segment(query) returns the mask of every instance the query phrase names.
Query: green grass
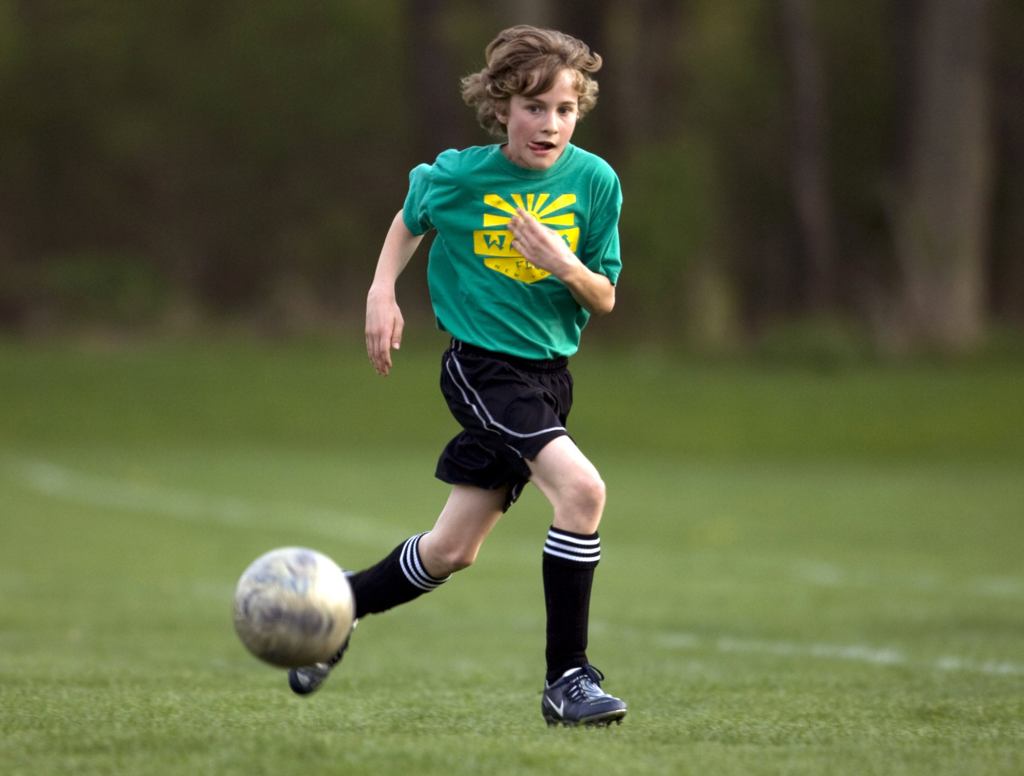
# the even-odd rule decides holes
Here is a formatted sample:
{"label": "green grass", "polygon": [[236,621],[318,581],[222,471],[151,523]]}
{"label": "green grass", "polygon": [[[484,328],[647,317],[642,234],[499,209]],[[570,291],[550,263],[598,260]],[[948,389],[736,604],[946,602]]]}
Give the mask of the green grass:
{"label": "green grass", "polygon": [[688,364],[595,348],[577,360],[576,437],[602,470],[611,492],[593,606],[591,656],[632,709],[624,725],[607,730],[549,730],[539,716],[544,629],[538,557],[549,518],[544,501],[531,491],[497,527],[476,564],[435,594],[361,625],[343,669],[314,699],[297,699],[285,689],[283,674],[245,655],[230,626],[231,593],[237,577],[252,558],[275,545],[311,544],[352,568],[373,562],[412,532],[428,528],[446,493],[432,477],[433,458],[453,429],[436,387],[437,346],[404,348],[392,378],[376,378],[360,352],[343,344],[162,343],[116,347],[7,344],[0,344],[0,768],[3,774],[392,774],[1018,774],[1024,762],[1024,366],[863,366],[833,373],[761,366]]}

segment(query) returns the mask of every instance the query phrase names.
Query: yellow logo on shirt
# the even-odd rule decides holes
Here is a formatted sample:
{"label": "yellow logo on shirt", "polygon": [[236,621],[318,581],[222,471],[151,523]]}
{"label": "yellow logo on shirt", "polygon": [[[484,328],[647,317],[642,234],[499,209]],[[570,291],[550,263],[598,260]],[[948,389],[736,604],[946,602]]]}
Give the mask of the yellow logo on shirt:
{"label": "yellow logo on shirt", "polygon": [[511,247],[513,236],[510,230],[506,228],[518,208],[523,208],[541,223],[553,228],[566,242],[575,254],[579,238],[579,227],[575,226],[575,215],[572,211],[559,213],[577,202],[576,194],[563,194],[550,201],[551,195],[547,193],[532,194],[512,194],[512,204],[497,194],[488,194],[483,197],[484,204],[501,214],[485,212],[483,216],[483,229],[474,231],[474,254],[482,256],[485,266],[520,282],[533,283],[548,277],[550,273],[534,265],[525,257]]}

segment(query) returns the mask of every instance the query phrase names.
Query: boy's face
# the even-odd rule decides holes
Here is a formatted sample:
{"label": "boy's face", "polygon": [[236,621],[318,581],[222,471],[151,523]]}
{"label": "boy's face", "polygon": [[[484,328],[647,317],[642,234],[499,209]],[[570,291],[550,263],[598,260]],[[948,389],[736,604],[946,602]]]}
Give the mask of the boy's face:
{"label": "boy's face", "polygon": [[508,159],[518,166],[529,169],[545,170],[551,167],[560,157],[570,141],[578,119],[578,98],[573,71],[566,69],[561,71],[548,91],[532,97],[513,95],[506,104],[496,111],[497,117],[506,127],[508,142],[502,149]]}

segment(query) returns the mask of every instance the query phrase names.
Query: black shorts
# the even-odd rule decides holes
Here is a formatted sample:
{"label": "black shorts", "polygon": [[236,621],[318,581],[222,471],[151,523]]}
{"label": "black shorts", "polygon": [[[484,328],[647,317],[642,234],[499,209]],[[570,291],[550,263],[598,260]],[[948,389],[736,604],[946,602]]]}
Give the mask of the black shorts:
{"label": "black shorts", "polygon": [[566,422],[572,403],[573,385],[567,358],[535,361],[494,353],[453,339],[452,346],[443,354],[440,385],[451,412],[464,429],[448,443],[437,462],[436,477],[446,483],[472,485],[488,489],[507,488],[506,509],[517,499],[531,474],[526,461],[534,459],[544,446],[557,437],[567,435]]}

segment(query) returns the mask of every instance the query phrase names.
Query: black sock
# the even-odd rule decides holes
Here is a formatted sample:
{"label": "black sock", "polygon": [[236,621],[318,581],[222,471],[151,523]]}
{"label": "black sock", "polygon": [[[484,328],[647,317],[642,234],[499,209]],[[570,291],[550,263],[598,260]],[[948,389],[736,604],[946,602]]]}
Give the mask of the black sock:
{"label": "black sock", "polygon": [[589,607],[594,570],[600,558],[600,540],[598,534],[586,535],[577,534],[552,527],[548,533],[544,548],[542,568],[547,616],[547,643],[546,648],[547,682],[553,682],[569,669],[587,664],[586,650],[588,641]]}
{"label": "black sock", "polygon": [[357,618],[370,614],[379,613],[412,600],[427,592],[434,590],[449,578],[437,579],[427,573],[422,563],[418,550],[418,544],[423,533],[410,538],[398,546],[386,557],[375,565],[348,577],[355,600],[355,614]]}

